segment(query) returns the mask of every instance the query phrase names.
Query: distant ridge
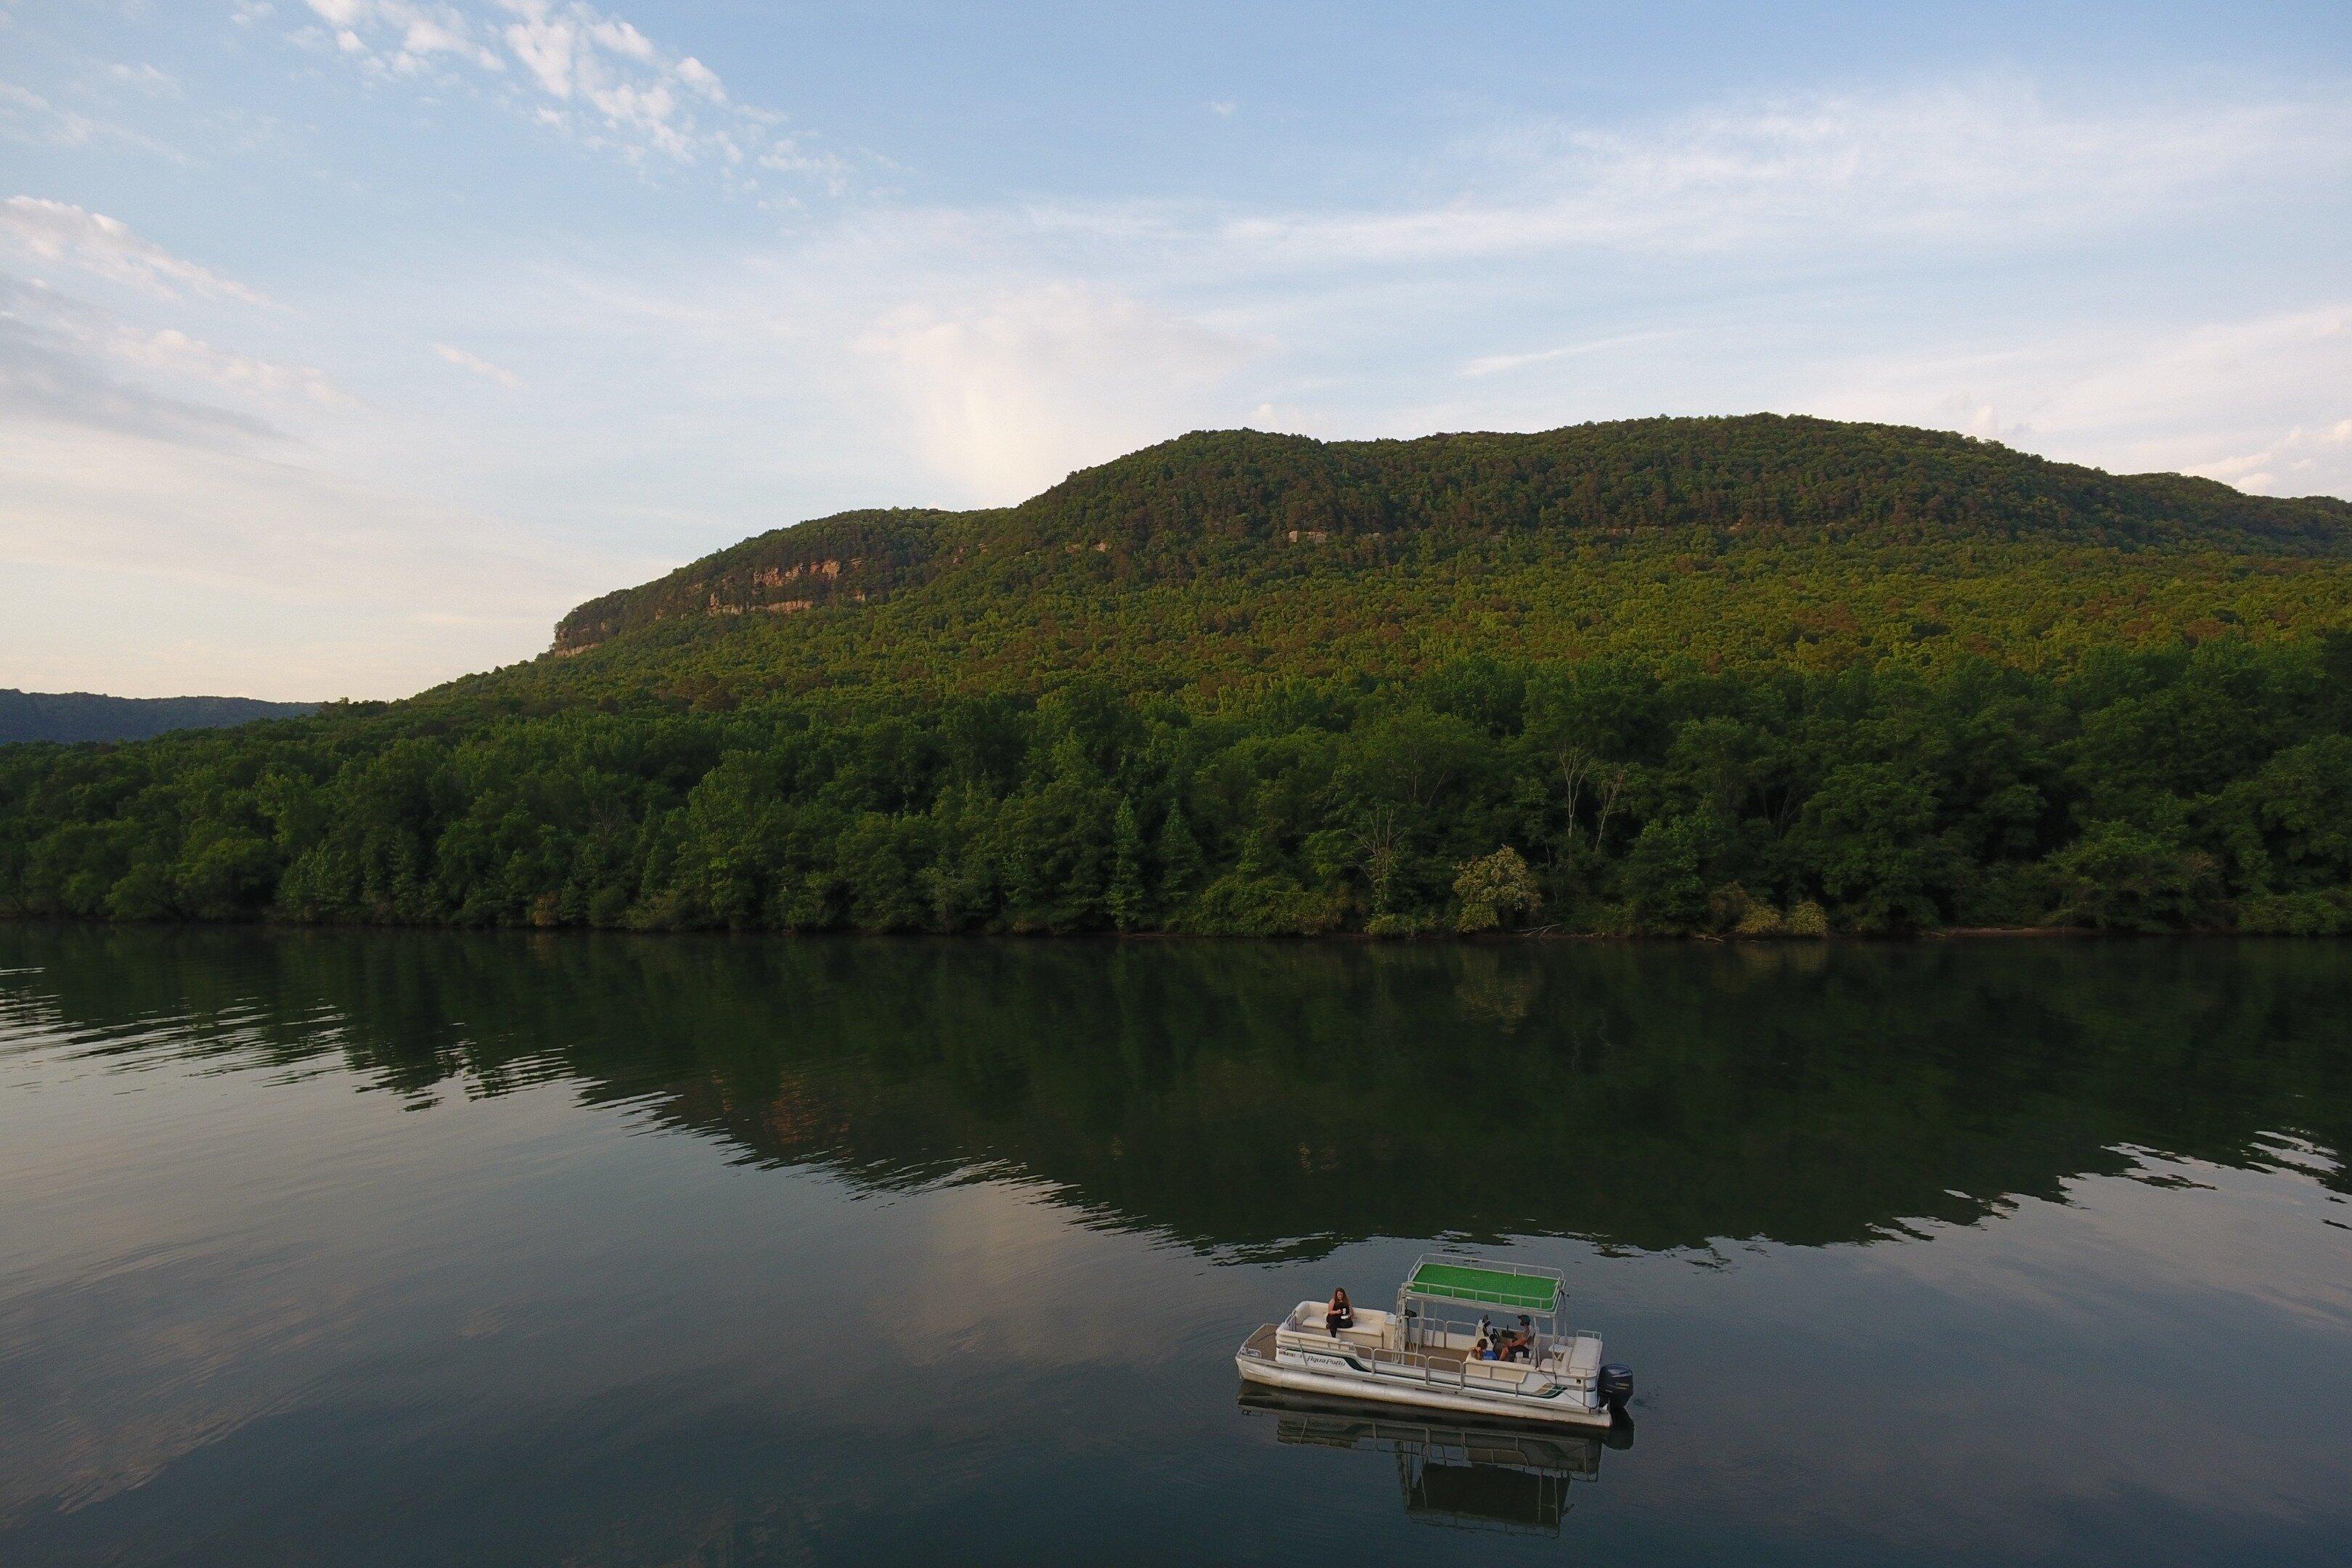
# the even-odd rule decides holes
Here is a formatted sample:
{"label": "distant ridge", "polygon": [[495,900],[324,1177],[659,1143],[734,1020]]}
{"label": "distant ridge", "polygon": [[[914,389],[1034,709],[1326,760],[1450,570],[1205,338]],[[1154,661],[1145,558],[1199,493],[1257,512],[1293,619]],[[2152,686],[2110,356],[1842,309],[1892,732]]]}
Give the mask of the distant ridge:
{"label": "distant ridge", "polygon": [[46,693],[0,688],[0,743],[28,742],[76,742],[134,741],[180,730],[221,728],[265,719],[301,717],[316,710],[319,704],[211,696],[136,699],[83,692]]}

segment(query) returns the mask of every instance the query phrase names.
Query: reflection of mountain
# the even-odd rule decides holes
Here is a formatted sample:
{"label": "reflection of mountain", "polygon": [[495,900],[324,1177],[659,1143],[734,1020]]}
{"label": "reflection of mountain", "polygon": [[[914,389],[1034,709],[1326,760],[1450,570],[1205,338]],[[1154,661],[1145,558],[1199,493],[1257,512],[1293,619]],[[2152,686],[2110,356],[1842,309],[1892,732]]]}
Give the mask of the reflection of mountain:
{"label": "reflection of mountain", "polygon": [[2132,1145],[2234,1164],[2263,1162],[2268,1135],[2302,1135],[2333,1154],[2352,1142],[2352,1063],[2339,1047],[2352,956],[2331,944],[1947,944],[1738,949],[1619,945],[1072,944],[16,929],[0,930],[0,1008],[87,1033],[93,1050],[218,1052],[226,1065],[338,1056],[379,1083],[424,1098],[456,1086],[478,1094],[556,1076],[778,1163],[818,1163],[875,1186],[1012,1170],[1108,1220],[1153,1227],[1202,1247],[1315,1249],[1365,1234],[1572,1233],[1643,1249],[1753,1237],[1804,1245],[1863,1239],[1915,1216],[1973,1220],[2014,1194],[2056,1195],[2069,1175],[2126,1168]]}
{"label": "reflection of mountain", "polygon": [[1557,1535],[1569,1508],[1570,1482],[1598,1479],[1603,1445],[1631,1447],[1631,1426],[1610,1434],[1558,1432],[1502,1426],[1465,1426],[1417,1419],[1409,1415],[1244,1387],[1240,1401],[1245,1409],[1275,1416],[1276,1440],[1282,1444],[1387,1452],[1391,1455],[1405,1513],[1416,1521],[1461,1528]]}

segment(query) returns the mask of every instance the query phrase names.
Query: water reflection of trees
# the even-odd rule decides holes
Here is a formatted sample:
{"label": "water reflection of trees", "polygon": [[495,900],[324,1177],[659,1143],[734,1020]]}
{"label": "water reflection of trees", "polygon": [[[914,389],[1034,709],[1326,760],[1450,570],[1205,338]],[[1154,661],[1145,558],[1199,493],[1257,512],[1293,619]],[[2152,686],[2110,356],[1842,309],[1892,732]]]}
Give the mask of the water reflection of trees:
{"label": "water reflection of trees", "polygon": [[1804,1245],[1863,1239],[1908,1218],[1974,1219],[2017,1195],[2056,1196],[2070,1175],[2126,1168],[2127,1145],[2229,1163],[2261,1163],[2273,1134],[2305,1137],[2332,1158],[2352,1134],[2352,1058],[2341,1047],[2352,951],[2335,944],[2179,942],[1759,947],[820,941],[16,928],[0,931],[1,1005],[16,1018],[74,1030],[91,1052],[213,1054],[226,1065],[342,1065],[404,1094],[492,1093],[555,1077],[776,1163],[819,1163],[882,1186],[1011,1169],[1109,1221],[1149,1226],[1208,1248],[1314,1249],[1364,1234],[1576,1233],[1641,1249],[1751,1237]]}

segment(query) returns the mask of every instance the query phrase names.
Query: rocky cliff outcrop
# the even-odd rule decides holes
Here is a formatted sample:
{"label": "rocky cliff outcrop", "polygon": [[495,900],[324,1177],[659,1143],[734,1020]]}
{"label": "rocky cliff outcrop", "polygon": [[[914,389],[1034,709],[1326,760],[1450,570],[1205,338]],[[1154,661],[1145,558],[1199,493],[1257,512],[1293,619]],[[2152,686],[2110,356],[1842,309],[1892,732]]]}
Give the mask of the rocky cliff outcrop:
{"label": "rocky cliff outcrop", "polygon": [[873,510],[840,514],[764,533],[641,586],[619,590],[580,605],[557,623],[552,652],[575,655],[625,631],[678,617],[788,615],[837,603],[856,604],[877,598],[923,575],[931,557],[935,521],[949,514],[907,510]]}

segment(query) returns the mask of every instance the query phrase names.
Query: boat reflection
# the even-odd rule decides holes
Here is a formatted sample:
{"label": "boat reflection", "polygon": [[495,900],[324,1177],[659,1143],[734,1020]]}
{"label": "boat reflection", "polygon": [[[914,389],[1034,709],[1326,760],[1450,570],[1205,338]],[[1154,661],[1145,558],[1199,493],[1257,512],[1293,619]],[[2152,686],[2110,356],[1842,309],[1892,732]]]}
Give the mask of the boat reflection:
{"label": "boat reflection", "polygon": [[1372,1411],[1360,1405],[1244,1386],[1239,1403],[1251,1415],[1275,1419],[1276,1441],[1287,1445],[1390,1453],[1407,1519],[1435,1526],[1517,1534],[1559,1535],[1570,1506],[1570,1484],[1598,1480],[1603,1447],[1630,1448],[1633,1428],[1627,1419],[1604,1433],[1540,1430],[1503,1424],[1474,1425],[1425,1420]]}

